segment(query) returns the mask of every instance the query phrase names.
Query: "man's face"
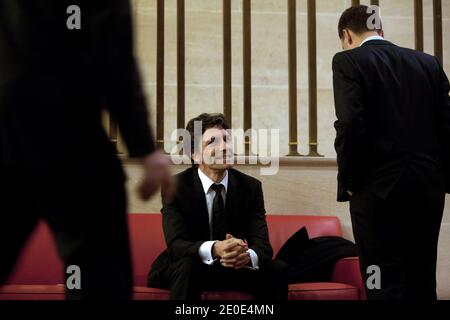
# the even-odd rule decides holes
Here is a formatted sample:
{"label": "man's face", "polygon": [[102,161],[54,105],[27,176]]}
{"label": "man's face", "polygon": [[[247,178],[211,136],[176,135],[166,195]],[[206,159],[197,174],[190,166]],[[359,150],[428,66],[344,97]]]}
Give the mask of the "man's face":
{"label": "man's face", "polygon": [[225,170],[231,167],[233,163],[233,150],[231,141],[231,137],[227,131],[220,127],[214,127],[206,130],[202,136],[202,155],[197,151],[193,154],[194,160],[206,167],[215,170]]}

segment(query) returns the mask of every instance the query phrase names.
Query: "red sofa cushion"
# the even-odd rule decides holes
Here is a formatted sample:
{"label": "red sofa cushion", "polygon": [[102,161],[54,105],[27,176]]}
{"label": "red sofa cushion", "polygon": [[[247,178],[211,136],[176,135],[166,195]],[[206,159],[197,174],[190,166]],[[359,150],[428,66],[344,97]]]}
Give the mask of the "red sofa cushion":
{"label": "red sofa cushion", "polygon": [[133,265],[134,285],[145,287],[147,284],[147,277],[151,264],[166,247],[162,226],[162,218],[161,214],[131,214],[129,219],[130,239],[133,261]]}
{"label": "red sofa cushion", "polygon": [[289,286],[289,300],[359,300],[359,292],[358,288],[350,285],[338,283],[305,283],[303,284],[294,284]]}
{"label": "red sofa cushion", "polygon": [[[358,288],[350,285],[338,283],[305,283],[303,284],[295,284],[289,286],[289,300],[359,300],[360,294]],[[169,300],[169,291],[160,289],[140,287],[134,287],[134,298],[137,300]],[[251,300],[255,299],[252,295],[239,292],[229,291],[227,292],[207,292],[203,294],[202,299],[205,300]]]}
{"label": "red sofa cushion", "polygon": [[[162,227],[162,218],[160,214],[132,214],[129,219],[130,235],[132,249],[134,272],[134,284],[138,286],[146,286],[147,275],[151,264],[166,247]],[[339,219],[337,217],[315,216],[308,216],[268,215],[267,219],[270,241],[274,251],[274,257],[283,244],[301,227],[306,226],[310,237],[329,236],[342,236],[342,231]]]}
{"label": "red sofa cushion", "polygon": [[[0,289],[0,299],[11,298],[23,298],[62,299],[64,292],[63,286],[54,286],[63,283],[63,266],[57,255],[55,245],[46,223],[40,223],[23,250],[16,267],[8,282],[11,286],[5,286]],[[129,214],[130,241],[133,261],[133,270],[135,299],[168,299],[168,291],[151,288],[146,288],[147,275],[152,263],[156,258],[166,247],[162,229],[162,218],[160,214]],[[275,255],[287,239],[301,227],[306,226],[310,237],[327,236],[342,236],[342,231],[339,219],[335,217],[311,216],[304,216],[268,215],[267,219],[270,239]],[[358,291],[355,287],[337,284],[300,284],[290,287],[290,299],[297,299],[339,299],[352,299],[358,296]],[[236,299],[243,300],[252,299],[250,295],[234,292],[204,293],[203,299]],[[336,272],[343,273],[342,269]]]}

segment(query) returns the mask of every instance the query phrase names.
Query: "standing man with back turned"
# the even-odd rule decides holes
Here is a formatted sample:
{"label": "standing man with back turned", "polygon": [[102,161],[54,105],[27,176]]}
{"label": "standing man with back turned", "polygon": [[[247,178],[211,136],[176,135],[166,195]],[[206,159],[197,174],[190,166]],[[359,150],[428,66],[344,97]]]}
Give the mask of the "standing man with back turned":
{"label": "standing man with back turned", "polygon": [[372,11],[361,5],[346,10],[341,17],[338,28],[344,51],[335,55],[333,62],[335,101],[337,120],[335,124],[337,135],[335,144],[338,162],[338,202],[350,201],[350,209],[355,240],[360,250],[362,276],[367,279],[367,269],[370,265],[380,267],[381,288],[366,291],[369,299],[436,299],[436,268],[438,240],[444,205],[445,193],[450,191],[449,165],[450,161],[450,85],[441,65],[435,57],[416,51],[399,47],[385,40],[381,24],[371,29]]}
{"label": "standing man with back turned", "polygon": [[[131,269],[126,212],[125,176],[115,152],[102,126],[101,117],[102,107],[106,106],[119,126],[131,157],[139,158],[143,166],[143,177],[140,189],[141,198],[148,199],[157,189],[159,184],[171,185],[168,161],[155,147],[147,121],[146,105],[134,57],[130,8],[128,0],[92,1],[41,0],[1,0],[0,5],[0,284],[5,283],[23,246],[39,220],[45,219],[54,234],[60,255],[65,265],[77,265],[81,271],[81,289],[68,291],[68,298],[127,299],[131,297]],[[81,11],[81,29],[70,30],[66,25],[67,7],[77,4]]]}

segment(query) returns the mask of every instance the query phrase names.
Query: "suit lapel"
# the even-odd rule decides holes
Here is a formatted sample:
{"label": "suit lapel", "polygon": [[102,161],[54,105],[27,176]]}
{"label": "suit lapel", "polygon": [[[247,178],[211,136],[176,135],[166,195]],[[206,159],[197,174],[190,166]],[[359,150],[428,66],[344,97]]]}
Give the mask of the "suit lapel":
{"label": "suit lapel", "polygon": [[199,230],[201,230],[206,238],[209,239],[209,217],[206,203],[206,199],[201,181],[198,175],[197,169],[194,169],[192,178],[193,184],[193,208],[194,218],[198,222]]}

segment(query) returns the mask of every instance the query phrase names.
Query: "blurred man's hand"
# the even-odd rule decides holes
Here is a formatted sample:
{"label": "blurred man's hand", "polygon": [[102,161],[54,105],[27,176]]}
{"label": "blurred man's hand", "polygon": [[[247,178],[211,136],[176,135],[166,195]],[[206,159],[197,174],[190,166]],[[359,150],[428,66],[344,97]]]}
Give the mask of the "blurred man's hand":
{"label": "blurred man's hand", "polygon": [[142,180],[138,188],[139,197],[143,200],[148,200],[155,194],[160,186],[163,188],[165,197],[169,200],[172,199],[175,191],[175,183],[171,173],[169,157],[164,156],[161,151],[156,151],[142,159],[143,171]]}

